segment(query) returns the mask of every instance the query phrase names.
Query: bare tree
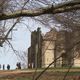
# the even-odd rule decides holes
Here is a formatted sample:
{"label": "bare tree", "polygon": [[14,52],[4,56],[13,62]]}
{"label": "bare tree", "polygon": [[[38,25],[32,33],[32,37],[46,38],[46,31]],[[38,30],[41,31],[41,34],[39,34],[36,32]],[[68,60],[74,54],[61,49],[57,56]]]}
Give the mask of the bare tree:
{"label": "bare tree", "polygon": [[[39,0],[20,0],[23,1],[19,3],[19,0],[11,0],[7,1],[3,0],[2,1],[0,4],[0,21],[10,19],[14,19],[20,17],[36,17],[33,19],[41,21],[42,24],[43,22],[44,26],[46,22],[48,22],[47,24],[48,26],[52,25],[48,23],[51,23],[48,21],[52,21],[52,24],[54,20],[55,20],[61,24],[63,24],[60,26],[62,29],[62,25],[65,27],[63,28],[67,30],[74,31],[71,33],[74,33],[75,31],[75,27],[74,25],[78,24],[78,23],[75,18],[76,16],[75,14],[74,18],[75,19],[71,19],[74,17],[72,16],[71,18],[71,15],[74,15],[72,12],[70,16],[69,14],[65,15],[67,14],[63,14],[57,15],[57,16],[55,14],[69,12],[77,10],[78,11],[75,11],[79,13],[80,5],[80,1],[78,0],[77,1],[71,0],[72,1],[68,0],[50,0],[52,1],[46,0],[45,1]],[[76,34],[74,34],[74,36],[70,35],[71,37],[71,40],[73,40],[73,44],[70,40],[69,41],[70,37],[66,34],[65,33],[66,37],[66,41],[68,37],[69,38],[68,41],[70,44],[71,45],[67,45],[67,43],[65,43],[67,47],[72,50],[73,47],[74,49],[74,46],[80,42],[79,39],[79,37],[77,41],[77,42],[72,39],[74,39],[80,35],[76,36],[75,35],[79,34],[79,32],[76,32]],[[15,27],[16,23],[20,22],[18,21],[16,21],[10,29],[4,38],[8,37],[9,34],[11,30]],[[36,80],[41,76],[43,72],[44,72],[49,68],[47,67],[37,78]],[[1,43],[2,45],[5,41],[4,39],[3,42]],[[61,21],[64,19],[60,19],[63,18],[65,19],[63,20],[66,22]],[[75,49],[79,51],[79,49],[78,48]],[[55,62],[53,61],[50,65]],[[79,27],[79,24],[78,27],[76,29],[80,28]],[[62,17],[59,19],[58,18],[58,17]],[[7,7],[5,6],[10,5]],[[77,22],[76,23],[76,24],[73,23]],[[60,58],[62,56],[61,54]],[[45,18],[46,15],[46,20]],[[52,16],[54,15],[56,16]],[[66,17],[67,15],[67,19]],[[78,46],[79,46],[78,44],[77,48]]]}

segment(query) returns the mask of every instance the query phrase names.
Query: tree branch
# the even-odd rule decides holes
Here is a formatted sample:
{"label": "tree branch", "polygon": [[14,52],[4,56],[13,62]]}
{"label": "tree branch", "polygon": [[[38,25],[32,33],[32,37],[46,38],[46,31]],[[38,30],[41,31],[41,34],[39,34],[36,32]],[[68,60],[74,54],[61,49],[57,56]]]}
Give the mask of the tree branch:
{"label": "tree branch", "polygon": [[10,12],[3,13],[5,14],[0,13],[0,20],[13,19],[11,18],[23,17],[21,16],[26,17],[30,17],[39,16],[45,14],[53,14],[67,12],[72,10],[76,10],[80,9],[80,1],[71,1],[64,3],[56,5],[56,6],[51,5],[47,7],[35,9],[25,10],[20,11],[22,10],[18,10],[12,13]]}

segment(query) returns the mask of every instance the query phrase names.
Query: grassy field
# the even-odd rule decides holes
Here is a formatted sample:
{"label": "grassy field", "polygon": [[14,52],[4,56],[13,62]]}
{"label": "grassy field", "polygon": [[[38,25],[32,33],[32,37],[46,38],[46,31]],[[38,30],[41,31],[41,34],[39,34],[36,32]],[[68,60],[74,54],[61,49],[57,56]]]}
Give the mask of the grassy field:
{"label": "grassy field", "polygon": [[[34,70],[27,69],[26,70],[22,70],[18,71],[17,70],[13,71],[1,71],[0,73],[0,80],[32,80],[34,73],[35,70],[33,69]],[[57,69],[53,68],[48,70],[38,79],[41,80],[63,80],[63,79],[65,75],[68,70],[68,68],[55,68]],[[68,74],[67,75],[66,80],[80,80],[80,68],[72,68]],[[35,78],[40,72],[44,69],[38,69],[38,73],[37,71]],[[4,74],[2,74],[2,73],[3,73]],[[7,76],[7,74],[8,74],[8,75]],[[2,75],[2,78],[1,76]],[[6,76],[5,77],[5,75],[6,75]]]}

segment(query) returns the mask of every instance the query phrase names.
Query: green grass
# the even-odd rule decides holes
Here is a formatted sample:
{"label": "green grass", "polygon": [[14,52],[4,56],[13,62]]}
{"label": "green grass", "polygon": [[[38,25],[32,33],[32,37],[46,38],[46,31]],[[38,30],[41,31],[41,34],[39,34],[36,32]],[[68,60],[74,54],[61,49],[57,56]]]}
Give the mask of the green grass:
{"label": "green grass", "polygon": [[[80,76],[80,72],[69,72],[68,75],[71,76]],[[66,72],[63,72],[63,74],[66,74]]]}
{"label": "green grass", "polygon": [[0,80],[32,80],[32,78],[30,77],[19,77],[13,78],[9,78],[5,77],[7,78],[0,78]]}
{"label": "green grass", "polygon": [[[58,67],[54,68],[50,68],[47,70],[56,69],[68,69],[70,67]],[[70,69],[80,69],[80,67],[73,67]],[[37,70],[44,70],[46,68],[37,68]],[[25,70],[35,70],[35,68],[31,69],[22,69]]]}
{"label": "green grass", "polygon": [[16,78],[16,80],[33,80],[30,78],[23,77],[21,78]]}

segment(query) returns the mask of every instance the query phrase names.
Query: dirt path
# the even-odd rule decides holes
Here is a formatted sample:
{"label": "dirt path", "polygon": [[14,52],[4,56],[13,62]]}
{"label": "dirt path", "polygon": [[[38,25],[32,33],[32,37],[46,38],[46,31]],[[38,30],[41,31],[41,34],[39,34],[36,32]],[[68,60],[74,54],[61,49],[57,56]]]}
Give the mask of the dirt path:
{"label": "dirt path", "polygon": [[[8,80],[18,80],[14,78],[20,78],[21,77],[21,78],[28,77],[29,78],[29,77],[32,78],[33,75],[34,75],[35,70],[9,70],[9,71],[8,70],[3,71],[3,70],[0,70],[0,80],[7,80],[6,78],[8,78]],[[64,76],[64,73],[61,74],[61,72],[66,72],[67,71],[67,69],[63,69],[63,70],[62,69],[59,69],[59,70],[57,69],[56,70],[50,70],[43,75],[42,75],[42,77],[41,77],[42,79],[41,80],[52,80],[53,78],[55,78],[55,80],[59,80],[57,78],[62,78]],[[70,79],[74,80],[73,78],[77,77],[77,76],[80,76],[80,69],[71,69],[71,72],[79,72],[77,75],[74,74],[74,75],[71,73],[69,77],[70,79],[67,79],[70,80]],[[42,71],[42,70],[38,70],[38,71]],[[78,79],[75,79],[75,80],[78,80]],[[47,79],[45,79],[46,77]],[[58,77],[55,77],[58,76]],[[2,79],[2,78],[4,78]],[[37,74],[38,74],[38,73]],[[71,74],[72,74],[72,75]],[[22,79],[23,80],[23,79]],[[80,80],[80,79],[79,79]]]}
{"label": "dirt path", "polygon": [[[20,75],[21,77],[21,74],[24,75],[22,74],[27,75],[31,74],[31,76],[33,72],[34,74],[35,70],[3,70],[5,71],[1,70],[0,71],[0,77],[11,76],[16,75],[14,76],[18,75],[16,76]],[[58,72],[56,71],[62,72],[66,72],[68,70],[66,69],[62,69],[64,70],[60,69],[59,70],[57,69],[53,70],[49,70],[49,71]],[[76,71],[77,73],[79,71],[80,73],[80,69],[72,69],[69,71],[74,72]],[[39,70],[37,71],[41,71],[43,70]]]}
{"label": "dirt path", "polygon": [[22,70],[13,70],[7,71],[8,70],[4,71],[0,71],[0,78],[5,77],[18,77],[21,76],[19,77],[24,76],[31,76],[33,72],[32,71]]}

